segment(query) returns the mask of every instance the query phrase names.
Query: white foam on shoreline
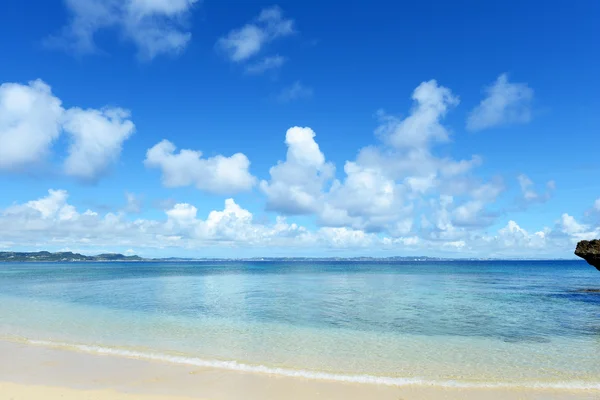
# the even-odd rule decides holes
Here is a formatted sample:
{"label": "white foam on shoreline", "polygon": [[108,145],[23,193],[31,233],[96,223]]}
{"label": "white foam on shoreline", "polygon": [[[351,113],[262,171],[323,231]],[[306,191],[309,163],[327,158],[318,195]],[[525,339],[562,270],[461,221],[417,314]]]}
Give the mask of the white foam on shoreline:
{"label": "white foam on shoreline", "polygon": [[571,381],[553,382],[525,382],[519,383],[497,382],[471,382],[448,380],[433,380],[418,378],[407,378],[365,375],[350,375],[302,370],[246,364],[233,361],[207,360],[194,357],[172,355],[106,347],[100,346],[25,339],[26,343],[39,346],[69,349],[91,354],[118,356],[143,360],[166,362],[175,364],[222,369],[250,373],[256,373],[306,379],[392,386],[428,386],[450,388],[469,388],[492,389],[496,388],[511,389],[536,389],[594,391],[600,391],[600,382]]}

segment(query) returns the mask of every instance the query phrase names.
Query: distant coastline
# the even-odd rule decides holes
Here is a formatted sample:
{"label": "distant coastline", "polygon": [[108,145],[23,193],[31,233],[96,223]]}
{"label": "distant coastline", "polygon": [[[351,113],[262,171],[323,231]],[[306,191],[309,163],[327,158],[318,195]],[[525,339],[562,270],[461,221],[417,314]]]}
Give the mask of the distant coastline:
{"label": "distant coastline", "polygon": [[144,258],[137,255],[125,255],[118,253],[106,253],[89,256],[78,253],[68,252],[57,252],[39,251],[37,252],[0,252],[0,262],[124,262],[236,262],[250,261],[255,262],[317,262],[321,261],[372,262],[432,262],[455,261],[567,261],[578,260],[574,258],[509,258],[452,258],[421,256],[360,257],[252,257],[230,258],[181,258],[177,257],[157,258]]}
{"label": "distant coastline", "polygon": [[56,252],[40,251],[38,252],[0,252],[0,262],[85,262],[95,262],[100,261],[104,262],[113,261],[148,261],[136,255],[128,256],[116,253],[108,253],[92,256],[88,256],[77,253],[69,252]]}

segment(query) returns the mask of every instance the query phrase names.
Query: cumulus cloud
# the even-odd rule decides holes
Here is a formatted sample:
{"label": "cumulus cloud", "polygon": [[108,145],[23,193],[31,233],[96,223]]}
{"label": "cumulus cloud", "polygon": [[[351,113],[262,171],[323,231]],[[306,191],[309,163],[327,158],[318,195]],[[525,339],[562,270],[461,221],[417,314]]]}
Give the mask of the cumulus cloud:
{"label": "cumulus cloud", "polygon": [[276,39],[294,34],[294,21],[283,17],[282,11],[279,7],[275,6],[262,10],[258,17],[251,22],[240,28],[232,30],[225,36],[219,39],[216,44],[217,48],[224,52],[231,61],[236,62],[243,62],[258,54],[263,48],[267,44]]}
{"label": "cumulus cloud", "polygon": [[[378,113],[380,124],[375,131],[375,135],[382,140],[382,146],[376,147],[372,146],[361,149],[355,161],[347,161],[344,170],[346,176],[344,180],[334,182],[320,219],[322,224],[349,224],[354,227],[371,231],[383,231],[395,237],[404,237],[420,227],[414,222],[418,211],[434,214],[439,211],[447,218],[447,225],[452,225],[452,229],[445,227],[445,231],[454,231],[453,223],[466,226],[488,224],[493,220],[484,209],[488,203],[495,201],[497,194],[484,196],[486,190],[499,187],[489,184],[481,184],[468,178],[469,171],[481,163],[481,158],[475,155],[469,160],[454,160],[448,157],[440,158],[433,155],[433,146],[449,141],[450,131],[441,123],[448,111],[458,104],[458,98],[447,88],[440,85],[434,80],[421,83],[412,94],[414,104],[409,114],[404,118],[387,115],[383,112]],[[443,207],[453,207],[453,210],[433,210],[439,204],[430,200],[440,195],[444,198]],[[428,233],[432,238],[440,234],[439,229],[427,221],[421,229],[432,229],[437,231]]]}
{"label": "cumulus cloud", "polygon": [[531,234],[521,227],[514,221],[510,220],[504,228],[500,229],[495,239],[500,242],[501,247],[523,249],[532,248],[536,249],[543,248],[546,244],[546,239],[547,231],[539,231]]}
{"label": "cumulus cloud", "polygon": [[[381,140],[381,145],[366,147],[360,150],[355,160],[345,161],[342,178],[335,178],[333,164],[325,162],[325,155],[320,151],[311,128],[292,128],[287,134],[288,158],[271,169],[271,180],[261,182],[261,188],[267,196],[267,209],[287,214],[307,214],[316,216],[319,226],[335,228],[349,228],[370,233],[385,233],[400,243],[419,231],[432,240],[460,239],[459,235],[466,234],[471,230],[492,224],[499,213],[490,211],[489,207],[505,189],[501,181],[481,182],[470,176],[471,170],[482,163],[481,157],[476,156],[463,160],[434,156],[434,147],[450,140],[450,131],[441,123],[447,112],[458,103],[458,99],[449,89],[432,80],[420,84],[413,92],[414,105],[408,115],[402,118],[379,113],[380,123],[374,135]],[[448,222],[435,224],[428,220],[421,226],[417,220],[419,213],[443,216]],[[297,144],[289,140],[292,133],[302,134],[303,140]],[[431,200],[440,196],[445,199],[442,210],[435,209],[441,204]],[[310,158],[311,162],[297,162],[301,157]]]}
{"label": "cumulus cloud", "polygon": [[54,190],[50,189],[48,192],[48,196],[35,200],[30,201],[22,205],[12,206],[5,210],[5,215],[12,215],[25,214],[32,215],[32,213],[37,213],[41,219],[56,218],[60,220],[70,219],[74,214],[74,207],[67,204],[68,193],[63,190]]}
{"label": "cumulus cloud", "polygon": [[580,240],[591,240],[600,237],[600,224],[592,219],[589,219],[584,222],[580,222],[573,216],[568,213],[563,213],[556,222],[552,230],[551,234],[554,238],[564,240],[572,245]]}
{"label": "cumulus cloud", "polygon": [[93,37],[100,31],[110,29],[116,29],[125,40],[132,42],[138,48],[138,56],[143,59],[151,59],[162,54],[176,54],[182,51],[187,45],[191,38],[191,34],[185,27],[184,21],[190,14],[193,7],[197,0],[64,0],[70,15],[69,24],[65,26],[59,34],[46,39],[45,44],[49,47],[62,49],[81,54],[99,52]]}
{"label": "cumulus cloud", "polygon": [[64,110],[61,105],[61,100],[53,95],[50,86],[40,80],[29,82],[28,86],[15,83],[5,83],[0,86],[0,169],[18,169],[34,163],[44,158],[49,152],[53,142],[58,138],[61,132],[61,123]]}
{"label": "cumulus cloud", "polygon": [[313,93],[313,88],[303,85],[301,82],[297,81],[290,86],[283,88],[281,92],[278,94],[277,99],[280,102],[285,103],[300,99],[312,97]]}
{"label": "cumulus cloud", "polygon": [[286,133],[285,142],[288,148],[286,160],[277,164],[270,169],[270,181],[261,180],[260,187],[267,197],[267,209],[288,214],[310,214],[318,211],[321,203],[320,198],[325,185],[333,176],[335,168],[331,163],[326,162],[325,157],[314,139],[316,135],[314,131],[307,127],[291,127]]}
{"label": "cumulus cloud", "polygon": [[319,218],[321,224],[328,226],[351,226],[357,229],[364,229],[370,231],[379,231],[387,224],[399,216],[409,214],[412,207],[403,203],[402,198],[403,187],[385,175],[380,168],[367,167],[354,162],[346,162],[344,169],[346,176],[344,181],[335,180],[326,198],[326,204]]}
{"label": "cumulus cloud", "polygon": [[403,120],[396,117],[387,115],[380,111],[381,124],[375,132],[396,148],[424,148],[436,141],[448,141],[448,131],[440,122],[450,108],[458,104],[459,100],[448,88],[441,86],[434,80],[421,83],[414,91],[412,97],[415,104],[409,116]]}
{"label": "cumulus cloud", "polygon": [[148,150],[146,154],[145,165],[150,168],[159,168],[162,173],[162,183],[168,187],[178,187],[194,185],[199,189],[208,192],[218,194],[230,194],[250,190],[256,182],[256,178],[251,175],[249,171],[250,162],[244,154],[237,153],[229,157],[219,155],[207,158],[202,158],[202,152],[184,149],[175,154],[176,146],[167,140],[163,140]]}
{"label": "cumulus cloud", "polygon": [[64,131],[70,134],[72,138],[68,151],[69,155],[65,161],[65,174],[87,180],[95,180],[117,160],[121,153],[123,142],[131,136],[135,128],[134,124],[128,119],[130,115],[128,111],[118,108],[106,108],[101,110],[72,108],[66,112],[63,127]]}
{"label": "cumulus cloud", "polygon": [[563,232],[570,235],[574,235],[581,234],[587,230],[587,226],[584,225],[577,222],[574,217],[566,213],[561,216],[560,225]]}
{"label": "cumulus cloud", "polygon": [[467,129],[477,131],[489,128],[508,124],[525,123],[531,121],[531,103],[535,92],[525,83],[509,83],[507,74],[501,74],[492,85],[485,90],[487,96],[476,108],[471,111],[467,120]]}
{"label": "cumulus cloud", "polygon": [[52,145],[63,133],[68,136],[70,143],[67,157],[64,163],[64,173],[88,181],[94,181],[107,172],[119,157],[123,143],[134,132],[135,128],[128,111],[118,108],[88,109],[84,110],[76,107],[64,110],[61,100],[54,96],[49,85],[39,79],[25,85],[17,83],[5,83],[0,86],[0,170],[20,170],[40,162],[51,152]]}

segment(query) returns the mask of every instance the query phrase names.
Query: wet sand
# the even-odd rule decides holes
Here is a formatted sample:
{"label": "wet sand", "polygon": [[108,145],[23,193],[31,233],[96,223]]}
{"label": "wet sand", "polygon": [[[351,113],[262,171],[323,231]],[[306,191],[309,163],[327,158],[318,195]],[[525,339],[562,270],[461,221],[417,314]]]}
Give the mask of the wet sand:
{"label": "wet sand", "polygon": [[291,400],[310,399],[347,400],[371,399],[392,400],[434,400],[438,399],[455,400],[506,400],[514,399],[535,400],[600,399],[600,390],[584,390],[484,389],[444,388],[425,386],[413,386],[397,387],[379,385],[321,381],[211,368],[202,368],[121,357],[90,354],[13,342],[0,341],[0,399],[21,400],[177,400],[203,399],[208,400],[277,400],[282,399]]}

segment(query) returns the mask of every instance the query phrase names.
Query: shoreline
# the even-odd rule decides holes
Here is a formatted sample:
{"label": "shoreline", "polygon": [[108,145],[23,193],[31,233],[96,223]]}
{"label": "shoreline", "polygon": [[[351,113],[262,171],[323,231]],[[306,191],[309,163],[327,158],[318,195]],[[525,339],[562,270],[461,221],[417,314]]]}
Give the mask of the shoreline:
{"label": "shoreline", "polygon": [[27,399],[89,399],[108,400],[151,399],[162,400],[167,398],[231,400],[240,398],[251,399],[356,399],[408,400],[443,399],[533,399],[597,399],[600,395],[600,389],[473,387],[448,387],[423,384],[408,384],[401,386],[316,379],[298,376],[287,376],[203,366],[170,363],[163,360],[151,360],[112,354],[96,354],[69,349],[0,340],[0,393],[16,400]]}
{"label": "shoreline", "polygon": [[133,348],[117,347],[32,339],[21,337],[0,337],[0,341],[24,345],[97,356],[105,356],[183,366],[193,368],[208,368],[246,374],[255,374],[280,378],[296,378],[314,381],[397,387],[404,387],[408,386],[465,389],[552,390],[600,391],[600,382],[588,382],[580,380],[543,382],[539,381],[518,382],[492,382],[449,379],[443,380],[429,379],[418,377],[399,377],[356,373],[352,374],[305,369],[298,369],[246,363],[233,360],[206,359],[195,356],[176,353],[160,353]]}

